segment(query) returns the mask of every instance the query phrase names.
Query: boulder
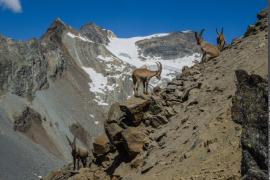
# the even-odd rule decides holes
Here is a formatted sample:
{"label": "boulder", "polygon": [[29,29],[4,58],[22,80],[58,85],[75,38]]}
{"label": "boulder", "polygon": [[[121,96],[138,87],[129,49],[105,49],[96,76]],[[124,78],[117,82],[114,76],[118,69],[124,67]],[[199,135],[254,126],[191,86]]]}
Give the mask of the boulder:
{"label": "boulder", "polygon": [[104,155],[110,151],[110,143],[108,138],[106,134],[101,134],[103,135],[98,136],[95,140],[93,144],[93,150],[94,154],[98,156],[100,155]]}
{"label": "boulder", "polygon": [[232,114],[232,120],[242,125],[242,133],[241,137],[242,151],[242,157],[241,172],[244,179],[267,179],[268,161],[268,85],[266,80],[261,77],[257,75],[248,75],[247,71],[241,70],[237,70],[236,73],[237,84],[236,85],[237,88],[236,93],[232,100],[232,106],[231,110]]}
{"label": "boulder", "polygon": [[105,123],[104,126],[106,134],[110,141],[113,145],[117,145],[117,144],[121,143],[121,133],[123,130],[118,124],[114,123]]}
{"label": "boulder", "polygon": [[162,99],[158,98],[152,98],[151,103],[149,107],[149,112],[153,115],[159,114],[160,113],[163,111]]}
{"label": "boulder", "polygon": [[113,104],[112,104],[108,113],[108,117],[107,122],[110,123],[119,123],[125,118],[126,114],[122,109],[121,111],[120,105],[119,103],[115,103]]}
{"label": "boulder", "polygon": [[124,102],[120,104],[120,107],[122,111],[125,111],[126,115],[125,124],[129,125],[128,126],[132,125],[133,126],[138,126],[141,122],[143,120],[144,114],[149,108],[150,102],[151,102],[150,98],[140,99],[142,98],[137,98],[133,97],[135,98],[131,98]]}
{"label": "boulder", "polygon": [[123,136],[125,147],[128,153],[131,157],[135,157],[138,154],[143,151],[143,149],[145,142],[145,134],[140,131],[139,128],[133,127],[131,127],[125,130],[124,130],[122,134]]}

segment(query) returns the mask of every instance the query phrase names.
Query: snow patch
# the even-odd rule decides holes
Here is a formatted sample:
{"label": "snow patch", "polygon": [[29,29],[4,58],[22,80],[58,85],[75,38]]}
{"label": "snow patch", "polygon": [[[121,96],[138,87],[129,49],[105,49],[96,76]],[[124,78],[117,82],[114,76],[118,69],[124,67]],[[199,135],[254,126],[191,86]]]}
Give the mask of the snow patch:
{"label": "snow patch", "polygon": [[88,115],[92,118],[94,118],[96,117],[92,114],[90,114]]}
{"label": "snow patch", "polygon": [[98,73],[93,69],[90,67],[82,67],[85,72],[89,74],[89,76],[92,81],[90,84],[90,91],[95,92],[104,93],[104,90],[107,83],[107,78],[102,75],[104,74]]}
{"label": "snow patch", "polygon": [[94,43],[94,42],[85,37],[84,37],[80,35],[76,35],[70,32],[69,32],[66,34],[72,38],[77,38],[83,41],[88,42]]}
{"label": "snow patch", "polygon": [[191,30],[185,30],[180,32],[184,33],[190,33],[194,31]]}
{"label": "snow patch", "polygon": [[96,96],[94,100],[94,101],[98,103],[98,105],[105,106],[109,105],[107,104],[109,103],[104,102],[101,95],[105,94],[107,90],[111,90],[113,88],[108,86],[107,85],[107,78],[102,75],[104,74],[98,73],[93,69],[90,67],[82,67],[82,68],[89,76],[92,81],[92,82],[89,83],[90,89],[90,91],[94,93]]}
{"label": "snow patch", "polygon": [[101,55],[98,55],[96,58],[106,62],[112,62],[114,59],[111,57],[105,57]]}

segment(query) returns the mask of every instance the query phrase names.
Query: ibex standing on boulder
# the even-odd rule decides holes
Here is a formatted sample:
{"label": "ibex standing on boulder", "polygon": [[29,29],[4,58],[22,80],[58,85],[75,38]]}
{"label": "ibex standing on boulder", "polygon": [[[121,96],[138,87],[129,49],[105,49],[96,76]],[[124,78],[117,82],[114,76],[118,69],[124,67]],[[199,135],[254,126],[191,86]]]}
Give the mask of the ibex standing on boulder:
{"label": "ibex standing on boulder", "polygon": [[83,165],[83,167],[86,167],[87,162],[87,158],[89,153],[87,149],[82,147],[77,147],[76,144],[76,138],[75,136],[72,143],[68,137],[67,135],[66,137],[72,149],[71,153],[73,158],[73,168],[75,171],[76,167],[76,160],[77,162],[77,169],[79,169],[79,163],[80,159]]}
{"label": "ibex standing on boulder", "polygon": [[226,44],[225,37],[223,31],[223,26],[220,33],[219,34],[218,29],[216,29],[217,37],[217,42],[218,48],[221,52],[223,50]]}
{"label": "ibex standing on boulder", "polygon": [[143,92],[144,94],[148,94],[148,88],[149,82],[152,77],[155,77],[160,80],[161,79],[162,65],[160,62],[157,62],[158,69],[157,71],[153,71],[149,70],[146,68],[139,68],[134,70],[132,74],[133,83],[134,87],[133,86],[134,91],[134,95],[137,96],[138,96],[138,91],[140,83],[144,84],[143,85]]}
{"label": "ibex standing on boulder", "polygon": [[202,62],[203,62],[210,59],[217,57],[221,54],[220,53],[219,49],[215,46],[211,44],[210,44],[203,40],[202,35],[204,31],[204,29],[202,30],[201,31],[199,35],[196,31],[195,33],[195,37],[198,45],[200,46],[203,53]]}

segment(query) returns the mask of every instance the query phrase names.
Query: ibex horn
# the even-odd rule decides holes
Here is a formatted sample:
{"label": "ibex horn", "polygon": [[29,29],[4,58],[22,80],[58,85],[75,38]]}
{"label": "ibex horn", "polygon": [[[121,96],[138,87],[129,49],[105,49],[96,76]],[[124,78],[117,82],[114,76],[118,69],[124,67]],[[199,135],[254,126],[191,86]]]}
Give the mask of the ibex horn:
{"label": "ibex horn", "polygon": [[200,37],[201,37],[203,33],[205,30],[206,29],[202,29],[200,33]]}
{"label": "ibex horn", "polygon": [[72,144],[70,140],[66,134],[66,137],[70,145]]}
{"label": "ibex horn", "polygon": [[216,33],[219,35],[218,29],[216,27]]}

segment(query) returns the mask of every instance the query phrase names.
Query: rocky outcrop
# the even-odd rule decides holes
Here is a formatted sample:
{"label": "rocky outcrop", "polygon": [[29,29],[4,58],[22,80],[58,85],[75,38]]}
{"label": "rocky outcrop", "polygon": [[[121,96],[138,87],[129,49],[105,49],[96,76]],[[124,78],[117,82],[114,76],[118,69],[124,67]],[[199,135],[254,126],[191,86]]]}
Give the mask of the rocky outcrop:
{"label": "rocky outcrop", "polygon": [[109,152],[111,148],[110,142],[106,134],[103,134],[97,137],[96,138],[93,144],[93,152],[95,156],[103,155]]}
{"label": "rocky outcrop", "polygon": [[261,12],[257,14],[257,22],[255,24],[249,25],[247,31],[246,30],[245,36],[255,35],[256,34],[261,31],[267,31],[268,23],[268,9],[265,9],[261,11]]}
{"label": "rocky outcrop", "polygon": [[236,83],[237,88],[236,93],[232,100],[233,101],[232,112],[232,120],[242,125],[242,133],[241,137],[242,151],[242,158],[241,171],[243,178],[241,179],[268,179],[268,172],[267,174],[268,166],[268,88],[267,81],[258,75],[253,74],[249,75],[246,71],[242,70],[237,70],[235,74],[236,74],[237,84]]}
{"label": "rocky outcrop", "polygon": [[[47,71],[48,67],[48,63],[42,55],[42,49],[40,44],[38,40],[31,40],[26,43],[20,42],[16,42],[10,39],[0,36],[0,45],[1,43],[0,51],[1,55],[0,60],[0,95],[5,93],[10,92],[19,96],[24,97],[33,97],[36,91],[43,89],[48,87]],[[33,78],[28,79],[32,76]]]}
{"label": "rocky outcrop", "polygon": [[40,114],[36,112],[32,109],[28,107],[22,112],[22,114],[21,115],[16,117],[14,123],[14,130],[17,131],[24,132],[28,131],[31,127],[33,123],[41,124],[42,122],[42,118]]}
{"label": "rocky outcrop", "polygon": [[144,100],[133,98],[123,103],[115,103],[111,108],[108,114],[108,118],[104,125],[106,133],[112,145],[118,148],[118,152],[125,151],[128,156],[129,155],[133,157],[140,153],[144,144],[144,139],[145,135],[141,132],[138,127],[141,123],[143,119],[144,112],[148,110],[150,102],[148,99]]}

